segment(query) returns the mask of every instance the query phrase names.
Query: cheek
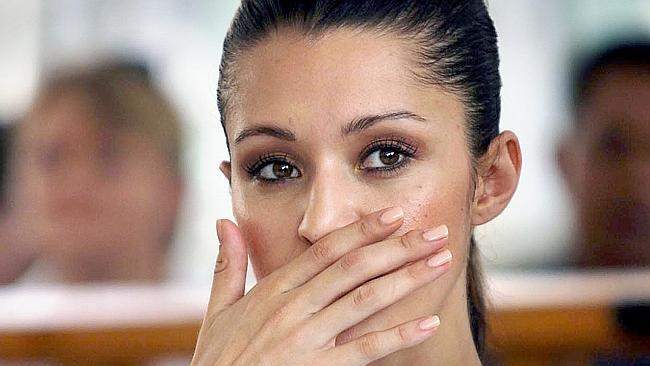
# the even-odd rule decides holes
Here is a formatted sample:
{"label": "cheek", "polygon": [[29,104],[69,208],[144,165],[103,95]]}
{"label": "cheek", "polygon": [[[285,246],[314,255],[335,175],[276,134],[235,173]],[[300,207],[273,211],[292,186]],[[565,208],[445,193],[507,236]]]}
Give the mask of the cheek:
{"label": "cheek", "polygon": [[[275,201],[256,199],[255,193],[247,193],[243,195],[233,189],[233,210],[234,216],[246,244],[251,264],[258,281],[296,257],[303,251],[309,246],[300,242],[297,236],[297,229],[298,225],[297,210]],[[244,195],[248,199],[242,199]]]}
{"label": "cheek", "polygon": [[[401,301],[388,307],[385,311],[401,321],[406,321],[416,314],[423,314],[440,311],[442,305],[457,287],[464,291],[464,286],[456,287],[463,280],[469,252],[469,239],[472,229],[469,210],[472,187],[469,178],[469,173],[461,172],[432,174],[436,171],[430,167],[417,172],[419,179],[406,179],[393,187],[376,198],[389,205],[400,205],[405,211],[404,223],[394,235],[400,235],[414,229],[427,229],[436,227],[443,224],[448,226],[449,232],[447,248],[452,252],[453,258],[449,272],[439,279],[415,291]],[[384,323],[378,324],[376,328],[386,328],[390,324]],[[396,197],[387,203],[385,197]],[[377,318],[378,323],[382,321]]]}
{"label": "cheek", "polygon": [[445,298],[449,297],[452,290],[463,278],[469,253],[469,240],[472,231],[471,218],[471,199],[473,186],[471,182],[471,171],[469,160],[464,158],[463,151],[459,151],[455,154],[447,155],[439,159],[431,159],[419,165],[400,184],[392,185],[391,191],[383,193],[383,197],[396,197],[392,204],[401,205],[405,211],[404,224],[394,235],[400,235],[412,229],[430,229],[444,224],[448,227],[449,235],[446,247],[452,252],[453,258],[450,270],[443,278],[423,287],[403,302],[404,307],[394,309],[407,319],[409,313],[418,313],[426,309],[430,311],[437,310]]}
{"label": "cheek", "polygon": [[[454,256],[460,258],[464,258],[467,251],[467,245],[471,233],[470,216],[468,210],[469,203],[468,198],[468,192],[470,188],[466,181],[459,182],[452,184],[448,181],[442,182],[433,180],[427,184],[419,183],[407,188],[399,195],[393,195],[402,199],[398,202],[405,210],[404,225],[394,234],[399,235],[413,229],[430,229],[444,224],[448,227],[449,233],[448,245]],[[459,189],[455,187],[463,187],[466,189]]]}

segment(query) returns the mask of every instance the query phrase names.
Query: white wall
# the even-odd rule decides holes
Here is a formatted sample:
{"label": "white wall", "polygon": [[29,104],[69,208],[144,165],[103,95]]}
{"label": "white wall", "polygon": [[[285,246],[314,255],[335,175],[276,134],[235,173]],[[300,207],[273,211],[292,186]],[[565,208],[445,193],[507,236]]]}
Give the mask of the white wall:
{"label": "white wall", "polygon": [[2,81],[0,85],[0,123],[17,118],[28,106],[35,88],[39,69],[39,37],[40,9],[42,5],[38,0],[2,0],[0,6],[0,75]]}

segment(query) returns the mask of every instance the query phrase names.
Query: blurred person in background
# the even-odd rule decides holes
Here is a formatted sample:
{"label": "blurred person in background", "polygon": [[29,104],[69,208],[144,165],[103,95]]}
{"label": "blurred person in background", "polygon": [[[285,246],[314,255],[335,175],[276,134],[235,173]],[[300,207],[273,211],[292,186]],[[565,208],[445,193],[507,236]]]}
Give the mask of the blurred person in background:
{"label": "blurred person in background", "polygon": [[12,193],[21,245],[35,246],[38,250],[36,261],[22,276],[21,281],[77,283],[91,281],[131,281],[154,282],[163,280],[166,274],[167,253],[171,244],[182,193],[182,182],[180,165],[181,131],[177,116],[162,94],[155,88],[146,69],[136,64],[112,63],[69,72],[59,72],[45,82],[31,110],[17,126],[15,146],[15,170]]}
{"label": "blurred person in background", "polygon": [[575,70],[573,88],[573,103],[574,121],[570,135],[559,145],[558,158],[560,167],[576,205],[578,230],[575,264],[584,267],[613,266],[650,266],[650,39],[640,42],[621,44],[601,51],[581,63]]}
{"label": "blurred person in background", "polygon": [[0,285],[13,282],[28,266],[33,258],[33,251],[26,245],[17,245],[16,240],[15,216],[8,198],[8,191],[10,150],[12,133],[12,129],[8,124],[4,125],[0,124]]}

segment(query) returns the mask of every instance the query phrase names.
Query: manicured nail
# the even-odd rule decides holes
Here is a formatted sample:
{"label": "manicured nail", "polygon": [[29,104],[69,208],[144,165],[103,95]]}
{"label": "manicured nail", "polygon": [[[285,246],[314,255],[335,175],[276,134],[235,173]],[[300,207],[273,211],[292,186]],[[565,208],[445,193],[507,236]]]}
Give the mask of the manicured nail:
{"label": "manicured nail", "polygon": [[401,218],[403,217],[404,213],[402,208],[400,207],[394,207],[382,213],[380,217],[380,222],[385,225],[388,225],[393,223],[397,221]]}
{"label": "manicured nail", "polygon": [[439,326],[440,324],[440,320],[438,316],[435,315],[421,321],[418,325],[421,330],[430,330]]}
{"label": "manicured nail", "polygon": [[452,256],[451,252],[447,249],[444,250],[440,252],[439,252],[428,259],[426,263],[428,267],[437,267],[442,265],[452,260]]}
{"label": "manicured nail", "polygon": [[447,237],[448,235],[448,229],[446,225],[441,225],[441,226],[425,231],[422,235],[423,239],[426,241],[436,241]]}

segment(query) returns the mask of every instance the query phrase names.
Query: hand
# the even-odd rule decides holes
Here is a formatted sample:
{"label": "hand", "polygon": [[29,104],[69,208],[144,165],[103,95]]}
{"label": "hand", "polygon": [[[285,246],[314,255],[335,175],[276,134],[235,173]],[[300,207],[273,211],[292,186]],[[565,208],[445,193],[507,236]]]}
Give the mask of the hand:
{"label": "hand", "polygon": [[[384,308],[398,301],[411,292],[437,278],[448,270],[451,253],[447,250],[441,250],[447,241],[446,226],[427,231],[413,229],[400,237],[386,238],[402,225],[403,211],[399,208],[391,208],[370,214],[351,224],[334,231],[323,237],[302,254],[259,281],[248,293],[244,295],[247,261],[246,245],[236,225],[228,220],[219,220],[218,233],[223,247],[219,253],[208,308],[200,332],[192,364],[225,366],[280,365],[365,365],[390,353],[419,344],[432,334],[439,323],[437,317],[418,318],[385,330],[371,332],[337,346],[337,335]],[[422,322],[429,327],[423,329],[418,325]]]}

